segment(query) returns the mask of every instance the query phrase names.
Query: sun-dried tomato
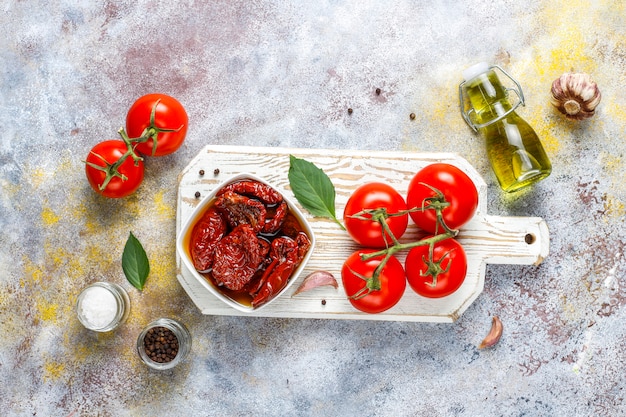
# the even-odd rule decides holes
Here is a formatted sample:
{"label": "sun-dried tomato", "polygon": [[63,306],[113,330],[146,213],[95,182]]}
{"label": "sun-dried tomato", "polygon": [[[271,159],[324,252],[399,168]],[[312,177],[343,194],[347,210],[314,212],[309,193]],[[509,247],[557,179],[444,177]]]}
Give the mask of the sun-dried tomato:
{"label": "sun-dried tomato", "polygon": [[227,288],[234,291],[238,291],[248,284],[265,259],[267,253],[263,253],[263,249],[268,247],[267,245],[260,243],[258,238],[249,224],[242,224],[234,229],[230,234],[220,240],[215,249],[215,254],[212,272],[212,275],[217,285],[222,285]]}
{"label": "sun-dried tomato", "polygon": [[302,231],[299,231],[295,239],[298,246],[298,266],[308,251],[311,245],[311,241],[306,233]]}
{"label": "sun-dried tomato", "polygon": [[293,271],[297,267],[298,261],[298,245],[295,240],[285,236],[276,239],[272,242],[269,255],[272,261],[265,271],[261,279],[261,285],[257,293],[253,294],[252,306],[256,307],[268,301],[276,295],[287,283]]}
{"label": "sun-dried tomato", "polygon": [[289,211],[289,207],[284,200],[283,202],[276,206],[267,209],[267,214],[265,224],[262,232],[268,234],[274,234],[280,230]]}
{"label": "sun-dried tomato", "polygon": [[217,244],[223,236],[227,229],[226,223],[221,215],[214,207],[206,211],[206,212],[196,224],[192,230],[190,242],[190,251],[194,266],[199,271],[206,271],[210,269],[213,262],[214,251]]}
{"label": "sun-dried tomato", "polygon": [[285,285],[310,248],[311,243],[280,193],[265,184],[252,180],[244,180],[227,186],[219,191],[212,206],[194,228],[190,247],[195,267],[217,285],[227,296],[233,296],[239,301],[243,294],[252,306],[256,307],[271,300]]}
{"label": "sun-dried tomato", "polygon": [[291,215],[292,216],[286,216],[282,224],[280,229],[280,233],[285,236],[295,239],[300,231],[302,230],[302,226],[298,221],[295,216]]}
{"label": "sun-dried tomato", "polygon": [[258,232],[262,230],[265,225],[267,211],[263,203],[255,199],[251,198],[229,191],[220,195],[215,202],[215,206],[224,216],[229,226],[234,229],[236,227],[243,224],[247,224],[251,226],[254,232]]}
{"label": "sun-dried tomato", "polygon": [[266,184],[253,180],[243,180],[229,184],[220,190],[217,195],[221,195],[227,192],[234,192],[238,194],[253,197],[269,205],[275,205],[281,203],[283,199],[282,195],[272,187]]}

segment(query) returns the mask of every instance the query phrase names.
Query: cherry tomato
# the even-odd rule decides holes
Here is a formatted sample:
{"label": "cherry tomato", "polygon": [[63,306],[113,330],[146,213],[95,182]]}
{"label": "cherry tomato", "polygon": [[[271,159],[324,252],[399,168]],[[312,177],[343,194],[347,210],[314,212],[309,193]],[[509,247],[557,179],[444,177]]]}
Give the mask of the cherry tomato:
{"label": "cherry tomato", "polygon": [[[450,229],[458,229],[472,218],[478,205],[478,194],[475,184],[464,172],[455,166],[444,163],[436,163],[427,166],[416,173],[409,185],[407,196],[407,206],[410,208],[426,206],[430,205],[426,199],[436,196],[436,192],[429,187],[433,187],[441,192],[450,205],[442,210],[443,219]],[[437,226],[436,214],[434,209],[420,211],[413,211],[409,214],[418,227],[430,233],[436,233],[443,232],[442,228]]]}
{"label": "cherry tomato", "polygon": [[[401,298],[406,288],[406,277],[401,263],[394,256],[390,257],[388,261],[383,268],[379,276],[380,286],[380,290],[373,290],[368,293],[365,289],[367,281],[361,277],[371,278],[374,271],[381,262],[382,256],[376,257],[363,262],[360,255],[374,252],[376,250],[370,249],[365,249],[355,252],[345,261],[341,271],[343,286],[350,302],[356,309],[368,313],[380,313],[394,306]],[[365,291],[362,297],[355,297],[361,291]]]}
{"label": "cherry tomato", "polygon": [[[135,161],[131,155],[127,155],[128,149],[126,144],[122,141],[118,140],[109,140],[97,144],[91,150],[86,159],[86,176],[92,188],[98,193],[106,197],[115,198],[125,197],[133,193],[138,189],[144,178],[144,164],[142,160]],[[120,159],[124,157],[126,155],[125,159],[120,163]]]}
{"label": "cherry tomato", "polygon": [[[180,102],[174,98],[164,94],[149,94],[139,98],[128,111],[126,121],[126,132],[130,138],[138,138],[148,132],[149,137],[147,141],[136,144],[135,150],[145,155],[160,156],[171,154],[181,147],[186,135],[188,122],[187,113]],[[156,104],[156,109],[152,125],[151,114]],[[156,136],[156,148],[153,141]]]}
{"label": "cherry tomato", "polygon": [[465,278],[467,270],[467,261],[465,252],[460,243],[451,237],[435,244],[434,248],[432,261],[440,267],[442,272],[438,274],[434,286],[433,284],[433,275],[424,275],[429,268],[427,264],[429,257],[429,246],[419,246],[411,249],[407,255],[405,262],[405,267],[407,279],[410,286],[415,292],[423,296],[433,298],[443,297],[451,294],[457,290],[462,284]]}
{"label": "cherry tomato", "polygon": [[[383,183],[374,182],[361,185],[352,193],[345,206],[343,218],[346,229],[355,242],[363,246],[377,248],[382,248],[394,243],[378,221],[371,220],[372,216],[368,214],[363,215],[364,219],[350,217],[366,209],[374,209],[385,208],[388,214],[395,214],[407,210],[407,206],[402,196],[391,186]],[[401,215],[387,217],[386,222],[394,236],[398,239],[403,235],[406,230],[409,216],[405,213]]]}

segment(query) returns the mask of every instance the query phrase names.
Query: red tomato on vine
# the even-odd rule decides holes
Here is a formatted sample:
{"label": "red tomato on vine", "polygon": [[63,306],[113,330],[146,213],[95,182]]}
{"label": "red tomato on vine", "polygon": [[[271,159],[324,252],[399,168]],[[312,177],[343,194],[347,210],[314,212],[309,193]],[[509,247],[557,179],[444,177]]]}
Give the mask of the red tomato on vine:
{"label": "red tomato on vine", "polygon": [[362,185],[355,190],[349,198],[345,206],[343,218],[346,229],[355,242],[363,246],[375,248],[383,248],[394,243],[388,232],[382,227],[382,223],[374,219],[371,213],[365,211],[384,209],[389,216],[384,220],[390,231],[397,240],[406,232],[408,221],[407,206],[404,199],[392,186],[383,183],[373,182]]}
{"label": "red tomato on vine", "polygon": [[[168,155],[179,149],[185,139],[188,123],[188,116],[182,104],[174,98],[164,94],[155,93],[142,96],[132,105],[127,114],[126,123],[126,134],[136,143],[134,149],[143,155],[156,156]],[[144,141],[135,142],[134,139],[143,137]]]}
{"label": "red tomato on vine", "polygon": [[410,286],[416,293],[429,298],[437,298],[446,296],[455,292],[464,282],[467,271],[467,260],[465,252],[461,244],[453,238],[449,238],[442,241],[435,243],[431,255],[429,245],[413,247],[408,253],[405,262],[405,267],[407,279]]}
{"label": "red tomato on vine", "polygon": [[[439,200],[443,199],[450,204],[442,209],[443,220],[449,229],[458,229],[472,218],[477,208],[478,202],[478,193],[475,185],[468,175],[454,165],[443,163],[436,163],[427,166],[417,172],[409,184],[407,196],[407,204],[409,208],[433,206]],[[410,211],[411,217],[419,228],[430,233],[438,233],[443,232],[442,226],[437,224],[436,210],[432,209],[427,209],[422,211]],[[435,190],[439,191],[440,195]]]}
{"label": "red tomato on vine", "polygon": [[372,249],[365,249],[353,253],[344,263],[341,273],[343,286],[350,302],[356,309],[368,313],[379,313],[387,310],[396,305],[403,295],[406,288],[406,277],[401,263],[395,256],[391,256],[380,272],[378,277],[374,277],[374,272],[381,263],[383,256],[379,256],[363,261],[360,255],[376,252]]}
{"label": "red tomato on vine", "polygon": [[98,193],[106,197],[115,198],[125,197],[133,193],[138,189],[144,178],[144,162],[139,158],[133,158],[133,155],[128,151],[128,147],[125,142],[118,140],[108,140],[97,144],[92,148],[85,161],[86,176],[92,188]]}

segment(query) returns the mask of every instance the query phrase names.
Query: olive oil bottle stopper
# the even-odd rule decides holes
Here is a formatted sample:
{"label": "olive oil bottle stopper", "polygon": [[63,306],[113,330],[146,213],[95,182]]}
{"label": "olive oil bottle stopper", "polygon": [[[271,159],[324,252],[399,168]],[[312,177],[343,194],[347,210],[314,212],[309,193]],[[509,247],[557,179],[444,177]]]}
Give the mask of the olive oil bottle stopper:
{"label": "olive oil bottle stopper", "polygon": [[[525,106],[524,96],[520,84],[499,66],[491,66],[486,63],[480,63],[467,68],[463,73],[464,80],[459,85],[460,110],[465,121],[475,132],[479,132],[485,139],[487,154],[494,173],[502,189],[506,192],[514,192],[533,184],[549,176],[551,172],[551,164],[540,140],[532,127],[515,112],[520,105]],[[495,70],[500,71],[515,87],[507,87],[502,84]],[[515,93],[516,99],[513,104],[509,99],[510,93]]]}

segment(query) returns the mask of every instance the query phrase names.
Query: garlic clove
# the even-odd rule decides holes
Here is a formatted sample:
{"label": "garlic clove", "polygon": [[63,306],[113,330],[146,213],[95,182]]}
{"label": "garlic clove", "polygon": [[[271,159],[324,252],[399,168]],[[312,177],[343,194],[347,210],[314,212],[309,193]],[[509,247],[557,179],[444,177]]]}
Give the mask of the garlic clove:
{"label": "garlic clove", "polygon": [[333,274],[325,271],[314,271],[308,275],[297,289],[293,294],[292,297],[302,292],[308,291],[317,287],[322,286],[328,285],[334,287],[336,290],[338,287],[338,283]]}
{"label": "garlic clove", "polygon": [[589,74],[583,73],[565,73],[552,83],[551,94],[551,103],[562,113],[567,117],[571,119],[580,120],[592,117],[595,113],[595,109],[600,102],[601,98],[600,90]]}
{"label": "garlic clove", "polygon": [[503,325],[501,321],[498,316],[493,316],[492,321],[492,325],[490,331],[478,347],[480,349],[482,349],[494,346],[498,343],[502,335],[503,329]]}

